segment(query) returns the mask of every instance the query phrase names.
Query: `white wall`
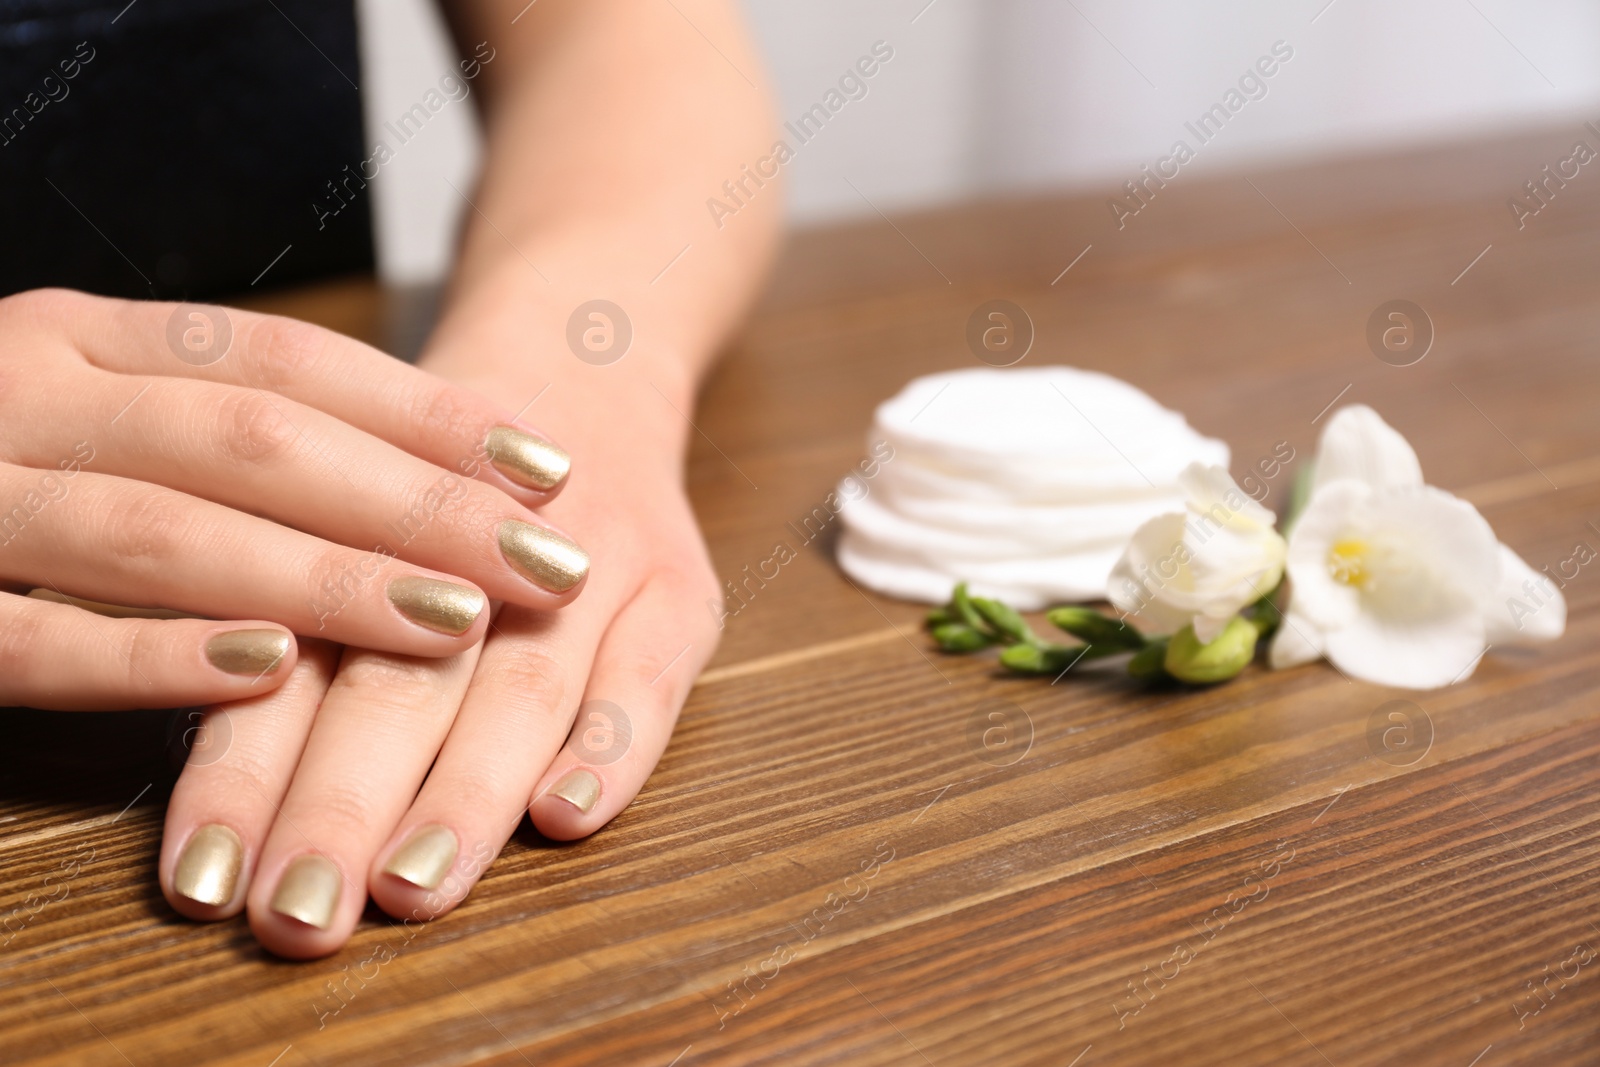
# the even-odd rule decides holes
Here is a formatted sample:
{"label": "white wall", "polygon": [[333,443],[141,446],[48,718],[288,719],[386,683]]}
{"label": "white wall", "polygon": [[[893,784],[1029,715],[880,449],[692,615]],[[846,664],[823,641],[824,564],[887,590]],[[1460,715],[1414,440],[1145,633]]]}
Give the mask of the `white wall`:
{"label": "white wall", "polygon": [[395,122],[448,74],[459,74],[456,57],[437,7],[429,0],[357,0],[363,69],[363,102],[370,152],[375,141],[382,138],[396,153],[371,182],[380,273],[386,280],[400,284],[431,281],[442,277],[450,262],[456,229],[466,203],[453,187],[468,196],[481,152],[481,137],[470,97],[445,104],[403,147],[383,126]]}
{"label": "white wall", "polygon": [[[881,39],[895,54],[869,82],[867,95],[846,105],[788,167],[792,216],[799,224],[871,214],[863,196],[885,211],[1041,187],[1104,188],[1107,195],[1186,135],[1183,125],[1220,99],[1280,39],[1295,52],[1266,83],[1266,95],[1245,105],[1196,157],[1195,171],[1225,169],[1267,158],[1298,158],[1600,117],[1600,4],[1584,0],[1219,0],[744,0],[753,26],[765,48],[786,118],[794,118],[821,99],[853,62]],[[464,204],[443,178],[466,190],[478,146],[468,106],[452,104],[375,181],[382,268],[391,280],[437,277],[448,261],[448,238]],[[394,119],[451,67],[429,0],[362,0],[369,127]]]}

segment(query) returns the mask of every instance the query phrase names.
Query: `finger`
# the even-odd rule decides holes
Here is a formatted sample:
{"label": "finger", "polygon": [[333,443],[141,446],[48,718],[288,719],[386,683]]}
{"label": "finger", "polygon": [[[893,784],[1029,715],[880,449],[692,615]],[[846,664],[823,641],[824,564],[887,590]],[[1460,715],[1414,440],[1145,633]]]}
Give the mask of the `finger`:
{"label": "finger", "polygon": [[0,593],[0,706],[22,706],[58,710],[100,710],[180,707],[243,698],[273,690],[283,683],[296,662],[296,643],[289,631],[265,622],[219,622],[187,620],[109,619],[78,607]]}
{"label": "finger", "polygon": [[111,604],[80,597],[67,596],[47,587],[36,587],[26,592],[28,598],[79,607],[99,615],[112,618],[135,618],[160,619],[197,618],[193,615],[162,608],[145,608]]}
{"label": "finger", "polygon": [[45,484],[36,470],[0,465],[0,500],[18,501],[9,512],[0,513],[0,579],[29,582],[65,594],[136,606],[157,606],[218,618],[268,619],[300,634],[424,656],[445,656],[476,643],[488,626],[487,598],[476,588],[376,553],[344,548],[207,501],[143,483],[86,472]]}
{"label": "finger", "polygon": [[[27,412],[4,432],[9,459],[57,478],[82,469],[154,483],[266,517],[336,543],[379,551],[470,580],[496,597],[537,609],[557,609],[577,595],[589,562],[580,548],[505,493],[423,460],[331,416],[270,392],[167,377],[133,377],[87,369],[71,393],[43,383],[18,390],[5,404],[8,411]],[[96,428],[84,438],[84,425]]]}
{"label": "finger", "polygon": [[271,952],[294,958],[312,958],[333,952],[350,936],[367,900],[367,872],[374,854],[411,802],[458,709],[479,654],[479,645],[447,660],[425,661],[348,649],[318,713],[289,790],[266,841],[247,900],[251,929]]}
{"label": "finger", "polygon": [[367,887],[375,903],[395,917],[430,918],[447,912],[461,902],[520,822],[535,783],[566,737],[608,614],[601,597],[552,616],[506,608],[496,619],[451,731],[420,793],[373,859]]}
{"label": "finger", "polygon": [[284,796],[339,657],[339,646],[310,640],[302,646],[300,660],[280,689],[263,696],[188,712],[185,721],[190,743],[188,758],[172,794],[166,818],[158,870],[162,892],[175,910],[191,919],[210,920],[225,918],[241,912],[258,856]]}
{"label": "finger", "polygon": [[709,612],[703,610],[704,592],[667,578],[651,582],[617,617],[602,640],[572,732],[535,787],[529,813],[536,828],[549,839],[572,840],[595,832],[632,802],[664,752],[681,709],[695,681],[716,647],[719,632]]}
{"label": "finger", "polygon": [[[564,486],[571,464],[566,452],[527,424],[475,392],[451,385],[351,338],[296,320],[235,309],[138,301],[108,301],[79,294],[61,294],[64,304],[93,300],[100,306],[97,314],[73,314],[69,317],[79,349],[95,364],[124,374],[178,376],[265,389],[313,407],[448,470],[481,479],[536,505],[554,496]],[[506,399],[524,411],[537,396]]]}

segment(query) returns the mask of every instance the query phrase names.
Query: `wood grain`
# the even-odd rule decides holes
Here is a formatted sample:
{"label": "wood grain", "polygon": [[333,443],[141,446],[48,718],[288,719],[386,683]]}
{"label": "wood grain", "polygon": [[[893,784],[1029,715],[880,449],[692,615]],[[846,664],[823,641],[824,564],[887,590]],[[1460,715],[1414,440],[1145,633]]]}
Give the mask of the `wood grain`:
{"label": "wood grain", "polygon": [[[440,923],[410,929],[370,912],[346,950],[323,962],[286,964],[258,951],[242,921],[199,927],[172,916],[152,881],[169,772],[162,717],[9,713],[11,755],[0,775],[0,1060],[29,1064],[794,1064],[1433,1064],[1594,1063],[1600,1040],[1600,960],[1571,962],[1600,945],[1595,888],[1600,859],[1600,580],[1590,565],[1568,583],[1569,633],[1539,652],[1493,650],[1465,684],[1413,695],[1348,681],[1326,665],[1248,675],[1217,690],[1140,690],[1115,674],[1088,671],[1052,684],[1002,675],[988,659],[939,657],[916,630],[921,609],[861,593],[831,566],[831,533],[801,546],[787,524],[811,510],[862,451],[873,405],[919,372],[971,365],[962,330],[978,302],[1004,296],[1027,308],[1038,334],[1028,362],[1068,362],[1125,376],[1233,445],[1237,473],[1284,441],[1308,457],[1330,402],[1370,402],[1414,441],[1430,479],[1476,501],[1503,539],[1538,568],[1600,544],[1599,188],[1577,184],[1520,232],[1503,202],[1569,133],[1553,132],[1261,174],[1184,177],[1119,233],[1098,196],[1039,198],[897,219],[801,236],[704,398],[689,483],[721,576],[732,580],[786,539],[799,555],[729,620],[720,652],[695,689],[671,749],[636,804],[593,840],[560,846],[523,831],[465,905]],[[402,349],[415,346],[422,299],[355,282],[256,300]],[[1401,369],[1377,361],[1364,342],[1367,315],[1397,296],[1427,308],[1438,336],[1424,361]],[[1410,700],[1431,741],[1409,765],[1368,742],[1369,719],[1393,699]],[[1013,709],[1012,747],[995,753],[972,741],[972,724],[998,701]]]}

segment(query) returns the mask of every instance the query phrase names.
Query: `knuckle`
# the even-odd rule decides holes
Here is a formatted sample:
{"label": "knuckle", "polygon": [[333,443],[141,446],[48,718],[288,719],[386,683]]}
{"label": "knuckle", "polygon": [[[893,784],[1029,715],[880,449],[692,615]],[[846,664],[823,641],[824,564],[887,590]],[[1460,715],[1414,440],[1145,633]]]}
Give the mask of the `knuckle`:
{"label": "knuckle", "polygon": [[328,546],[315,553],[307,566],[307,603],[321,616],[336,615],[351,604],[366,600],[365,591],[370,583],[378,579],[384,559],[375,554],[365,555],[343,548]]}
{"label": "knuckle", "polygon": [[[497,818],[503,813],[514,812],[527,804],[527,796],[514,793],[510,780],[511,774],[496,775],[492,769],[486,766],[469,775],[455,775],[446,783],[443,791],[449,798],[449,805],[456,811],[478,814],[488,814]],[[501,759],[502,763],[513,764],[513,760]],[[484,764],[489,764],[493,760],[485,759]]]}
{"label": "knuckle", "polygon": [[[467,482],[455,474],[447,472],[427,480],[418,479],[399,503],[404,510],[398,510],[387,525],[402,546],[415,542],[443,541],[458,531],[491,529],[505,516],[506,508],[495,504],[490,497],[494,490]],[[452,550],[476,561],[489,559],[485,546],[468,549],[458,540]]]}
{"label": "knuckle", "polygon": [[9,316],[15,315],[23,320],[37,322],[70,313],[81,305],[85,298],[84,294],[61,288],[41,288],[16,293],[0,299],[0,313]]}
{"label": "knuckle", "polygon": [[121,623],[123,630],[120,642],[123,654],[121,658],[126,669],[125,681],[130,690],[148,686],[149,682],[142,668],[165,659],[168,647],[163,628],[157,623],[126,620]]}
{"label": "knuckle", "polygon": [[272,755],[262,742],[236,730],[227,710],[214,708],[189,718],[185,730],[197,731],[202,727],[215,733],[227,750],[198,763],[192,753],[181,774],[203,781],[206,794],[248,807],[261,803],[270,804],[280,798],[285,783],[274,773]]}
{"label": "knuckle", "polygon": [[26,606],[11,613],[0,630],[0,679],[13,680],[31,675],[37,666],[48,626],[48,613],[36,607]]}
{"label": "knuckle", "polygon": [[315,823],[324,830],[331,828],[369,827],[377,821],[377,799],[363,788],[360,781],[331,780],[323,783],[313,792],[304,797],[304,805],[297,804],[303,811],[315,813]]}
{"label": "knuckle", "polygon": [[333,689],[357,690],[364,705],[379,702],[391,705],[411,706],[417,696],[432,693],[437,687],[437,678],[442,666],[439,661],[375,653],[368,653],[345,658],[333,683]]}
{"label": "knuckle", "polygon": [[460,444],[463,449],[462,462],[470,462],[474,457],[467,449],[479,448],[486,433],[487,420],[480,407],[454,387],[429,383],[420,387],[412,404],[412,424],[423,428],[424,440],[431,438]]}
{"label": "knuckle", "polygon": [[233,463],[259,465],[281,458],[293,448],[298,438],[298,431],[281,409],[281,402],[264,393],[247,390],[230,389],[222,395],[217,407],[217,439],[224,458]]}
{"label": "knuckle", "polygon": [[303,383],[316,374],[327,358],[333,334],[319,326],[282,316],[265,316],[255,321],[248,331],[245,348],[255,382],[264,388],[286,394],[297,384]]}
{"label": "knuckle", "polygon": [[524,719],[529,729],[549,723],[554,717],[567,714],[577,694],[575,685],[560,662],[546,651],[539,649],[520,650],[514,655],[485,656],[479,663],[469,684],[469,698],[478,694],[497,707],[497,715]]}
{"label": "knuckle", "polygon": [[0,352],[9,366],[19,367],[51,361],[64,352],[76,352],[65,336],[64,324],[85,315],[85,302],[95,299],[74,291],[62,289],[39,289],[17,293],[0,298]]}
{"label": "knuckle", "polygon": [[193,518],[187,503],[180,495],[164,490],[152,490],[107,494],[112,497],[91,510],[100,517],[105,557],[133,565],[164,563],[180,554]]}

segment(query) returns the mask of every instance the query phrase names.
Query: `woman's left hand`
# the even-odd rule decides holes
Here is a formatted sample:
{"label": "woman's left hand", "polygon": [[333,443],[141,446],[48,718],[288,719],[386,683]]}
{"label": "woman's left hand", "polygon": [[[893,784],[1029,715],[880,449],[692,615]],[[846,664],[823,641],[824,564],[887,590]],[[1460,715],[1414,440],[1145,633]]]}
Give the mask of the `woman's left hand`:
{"label": "woman's left hand", "polygon": [[546,512],[588,546],[593,564],[585,596],[558,614],[502,609],[483,644],[450,659],[430,661],[346,648],[334,669],[336,650],[308,648],[290,683],[273,694],[211,709],[171,800],[159,868],[162,888],[175,909],[195,919],[219,919],[245,909],[262,945],[281,955],[306,959],[334,952],[348,939],[369,897],[398,918],[432,918],[459,904],[527,812],[545,836],[564,841],[593,833],[630,803],[662,754],[688,691],[717,644],[719,588],[683,488],[682,465],[693,395],[642,370],[588,367],[563,354],[554,377],[503,371],[492,381],[435,367],[492,396],[539,396],[539,416],[574,456],[569,486]]}

